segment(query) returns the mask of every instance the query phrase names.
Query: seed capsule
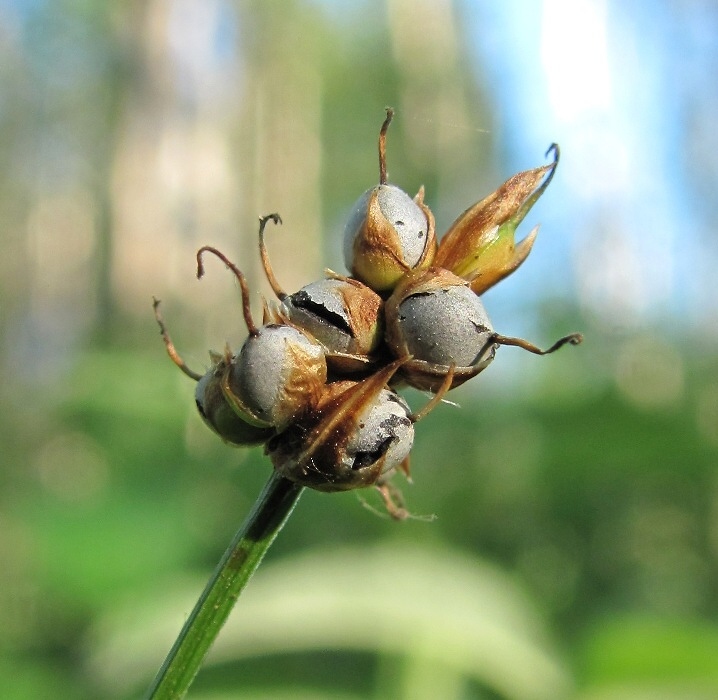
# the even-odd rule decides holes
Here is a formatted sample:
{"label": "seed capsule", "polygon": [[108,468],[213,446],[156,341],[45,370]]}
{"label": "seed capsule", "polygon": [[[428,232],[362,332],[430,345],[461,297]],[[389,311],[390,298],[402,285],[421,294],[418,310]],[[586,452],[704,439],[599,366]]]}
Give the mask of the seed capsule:
{"label": "seed capsule", "polygon": [[481,301],[471,290],[466,282],[452,273],[440,268],[429,268],[428,270],[411,273],[402,280],[386,303],[387,331],[387,342],[395,357],[413,357],[401,369],[401,377],[414,388],[434,390],[443,382],[450,367],[455,366],[452,388],[461,384],[487,367],[493,359],[497,346],[493,340],[493,328]]}
{"label": "seed capsule", "polygon": [[414,431],[413,424],[431,410],[438,403],[448,387],[451,375],[437,394],[421,412],[413,415],[402,398],[386,388],[386,384],[407,359],[393,362],[361,382],[342,381],[327,385],[323,396],[315,410],[269,441],[265,447],[276,470],[289,479],[317,490],[329,492],[349,490],[374,485],[381,491],[391,513],[390,501],[386,501],[389,491],[383,486],[397,467],[408,475],[408,458],[413,442]]}
{"label": "seed capsule", "polygon": [[481,294],[516,270],[529,255],[538,231],[538,225],[521,241],[515,244],[515,233],[518,226],[549,185],[559,162],[559,147],[553,143],[546,155],[553,152],[554,160],[551,164],[516,174],[504,183],[493,193],[472,206],[459,216],[442,238],[434,261],[435,265],[448,269],[469,282],[472,290],[477,294]]}
{"label": "seed capsule", "polygon": [[375,355],[383,339],[384,332],[383,317],[383,303],[381,297],[368,287],[357,280],[328,272],[327,278],[307,285],[293,294],[287,294],[280,286],[274,274],[264,242],[264,230],[268,220],[282,223],[277,213],[261,218],[259,236],[261,257],[266,276],[277,297],[282,303],[282,311],[291,323],[308,333],[324,347],[327,361],[334,371],[343,374],[365,373],[373,367],[378,359]]}
{"label": "seed capsule", "polygon": [[486,368],[494,358],[496,350],[500,345],[517,346],[535,354],[543,355],[553,352],[566,343],[579,344],[583,338],[578,334],[571,334],[560,339],[545,351],[523,339],[503,336],[495,333],[481,301],[465,280],[442,268],[429,268],[428,270],[410,273],[402,280],[386,303],[387,342],[395,357],[411,357],[400,370],[401,378],[415,388],[436,391],[445,379],[451,366],[455,366],[451,388],[458,386]]}
{"label": "seed capsule", "polygon": [[267,451],[276,469],[287,478],[320,491],[343,491],[374,484],[381,475],[399,465],[408,455],[413,443],[413,426],[408,408],[401,398],[384,388],[388,379],[397,370],[398,362],[360,382],[342,381],[327,385],[326,392],[315,412],[305,421],[297,422],[267,444]]}
{"label": "seed capsule", "polygon": [[191,370],[177,352],[166,328],[159,309],[160,303],[156,298],[153,304],[156,319],[169,357],[187,376],[196,381],[195,400],[199,413],[206,424],[225,441],[238,446],[247,446],[265,443],[275,432],[270,428],[263,428],[249,423],[233,409],[232,395],[228,388],[228,371],[231,361],[231,354],[228,350],[224,356],[211,352],[212,367],[203,375]]}
{"label": "seed capsule", "polygon": [[221,253],[212,247],[205,246],[197,252],[197,277],[203,276],[202,253],[210,252],[218,257],[232,270],[239,282],[242,294],[244,316],[249,334],[238,355],[229,363],[226,396],[235,411],[248,422],[259,427],[281,430],[316,403],[327,377],[326,362],[322,346],[301,330],[289,324],[270,323],[257,328],[251,316],[248,287],[242,272]]}
{"label": "seed capsule", "polygon": [[380,316],[382,305],[381,298],[369,288],[355,280],[348,278],[330,278],[311,283],[286,298],[284,304],[292,322],[309,332],[330,351],[356,355],[368,355],[375,351],[381,340],[383,329]]}
{"label": "seed capsule", "polygon": [[200,378],[197,384],[195,392],[195,399],[198,410],[205,423],[225,441],[238,446],[247,446],[265,443],[275,432],[272,428],[263,428],[249,423],[238,415],[231,403],[227,398],[227,371],[229,364],[226,358],[214,355],[214,363],[211,369]]}
{"label": "seed capsule", "polygon": [[250,421],[266,427],[274,427],[280,430],[315,403],[328,376],[322,346],[294,326],[271,324],[260,327],[256,334],[248,337],[230,367],[229,385],[239,405]]}
{"label": "seed capsule", "polygon": [[405,273],[413,269],[421,269],[430,265],[436,252],[435,223],[431,210],[423,202],[423,187],[413,200],[400,188],[387,184],[385,148],[386,132],[393,116],[393,110],[387,108],[387,117],[382,126],[379,140],[380,184],[366,191],[354,205],[344,233],[344,252],[345,264],[352,274],[377,292],[390,291]]}

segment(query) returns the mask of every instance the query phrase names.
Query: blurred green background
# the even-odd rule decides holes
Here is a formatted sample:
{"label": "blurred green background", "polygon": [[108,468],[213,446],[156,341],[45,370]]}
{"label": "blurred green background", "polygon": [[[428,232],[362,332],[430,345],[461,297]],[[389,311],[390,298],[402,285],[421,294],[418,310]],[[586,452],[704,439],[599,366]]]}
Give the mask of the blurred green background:
{"label": "blurred green background", "polygon": [[221,554],[265,481],[270,467],[260,451],[227,448],[204,427],[193,407],[193,385],[168,361],[151,314],[151,296],[159,296],[174,340],[192,367],[208,366],[208,348],[238,347],[244,335],[235,283],[219,263],[198,283],[192,255],[201,244],[218,245],[247,272],[253,290],[269,295],[256,252],[257,216],[279,210],[285,222],[267,238],[277,276],[288,291],[318,278],[325,265],[341,271],[342,224],[353,201],[377,180],[376,140],[386,104],[398,110],[388,141],[389,179],[413,194],[424,183],[440,234],[467,207],[519,170],[539,166],[552,140],[564,149],[557,176],[522,228],[543,224],[535,249],[522,270],[485,295],[497,330],[546,345],[570,330],[585,332],[585,344],[542,359],[504,348],[488,372],[451,394],[457,406],[443,405],[419,425],[412,465],[414,484],[402,486],[410,509],[421,517],[398,524],[364,509],[357,495],[307,492],[232,616],[190,698],[463,698],[535,700],[706,700],[718,697],[718,241],[718,136],[715,125],[718,10],[713,2],[625,3],[609,0],[316,2],[4,0],[0,5],[0,330],[0,696],[15,699],[137,698],[148,685]]}

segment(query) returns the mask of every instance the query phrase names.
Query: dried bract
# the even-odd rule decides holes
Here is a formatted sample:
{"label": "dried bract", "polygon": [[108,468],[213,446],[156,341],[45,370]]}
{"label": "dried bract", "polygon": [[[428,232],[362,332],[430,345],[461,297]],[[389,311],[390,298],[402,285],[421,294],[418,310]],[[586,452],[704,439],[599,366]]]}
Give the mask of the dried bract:
{"label": "dried bract", "polygon": [[554,174],[559,158],[559,147],[554,143],[546,154],[553,153],[554,161],[550,164],[514,175],[489,196],[471,207],[459,216],[442,238],[434,261],[435,265],[448,269],[469,282],[472,289],[476,294],[481,294],[516,270],[528,256],[538,232],[537,226],[519,243],[515,244],[515,230],[548,186]]}

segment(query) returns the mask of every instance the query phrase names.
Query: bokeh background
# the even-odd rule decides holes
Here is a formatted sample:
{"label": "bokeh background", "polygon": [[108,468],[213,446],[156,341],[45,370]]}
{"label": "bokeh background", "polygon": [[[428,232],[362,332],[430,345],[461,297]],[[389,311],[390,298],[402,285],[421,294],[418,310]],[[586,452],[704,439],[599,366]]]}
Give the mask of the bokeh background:
{"label": "bokeh background", "polygon": [[355,494],[306,494],[238,606],[190,694],[195,698],[464,698],[534,700],[706,700],[718,697],[718,134],[718,6],[709,0],[369,1],[130,0],[105,4],[78,0],[3,0],[0,7],[0,693],[5,698],[132,698],[146,688],[218,559],[269,474],[261,449],[232,450],[208,432],[193,409],[193,384],[168,361],[151,314],[151,296],[159,296],[176,343],[192,367],[208,367],[208,351],[244,338],[236,285],[218,262],[197,282],[192,255],[201,244],[218,245],[249,274],[256,312],[269,289],[258,268],[257,216],[279,210],[285,223],[267,234],[279,281],[290,291],[318,277],[325,266],[342,271],[340,235],[352,202],[378,179],[376,140],[386,104],[398,111],[388,141],[389,179],[413,194],[423,183],[441,233],[459,213],[517,171],[541,165],[550,142],[559,142],[563,156],[556,177],[521,229],[543,225],[529,262],[484,297],[497,330],[545,345],[569,331],[583,330],[586,344],[541,359],[506,347],[491,367],[420,424],[406,499],[417,518],[398,525],[365,508]]}

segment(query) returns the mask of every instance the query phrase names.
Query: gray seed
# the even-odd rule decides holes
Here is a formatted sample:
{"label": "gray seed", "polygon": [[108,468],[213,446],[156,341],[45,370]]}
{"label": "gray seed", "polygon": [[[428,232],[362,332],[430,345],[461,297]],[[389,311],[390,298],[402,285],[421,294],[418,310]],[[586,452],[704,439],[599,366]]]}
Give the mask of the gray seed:
{"label": "gray seed", "polygon": [[296,369],[294,358],[290,350],[292,346],[300,348],[318,361],[323,358],[323,348],[298,330],[290,326],[274,324],[260,327],[258,336],[250,336],[244,344],[236,360],[236,372],[232,373],[236,383],[234,388],[248,409],[258,417],[269,422],[273,425],[280,425],[288,418],[285,414],[284,389],[288,384],[291,373]]}
{"label": "gray seed", "polygon": [[442,290],[410,296],[401,303],[399,309],[399,323],[410,354],[417,359],[448,366],[455,362],[458,367],[470,367],[475,363],[493,330],[490,320],[479,297],[468,287],[457,286]]}
{"label": "gray seed", "polygon": [[342,296],[338,290],[346,283],[339,280],[325,279],[309,284],[285,300],[285,306],[292,322],[304,329],[332,352],[350,352],[350,345],[353,339],[350,330],[350,321]]}
{"label": "gray seed", "polygon": [[[409,268],[414,268],[419,262],[427,244],[428,222],[426,216],[422,210],[406,192],[393,185],[379,185],[378,190],[378,204],[385,218],[392,224],[398,235],[401,245],[403,261]],[[369,198],[375,188],[370,188],[356,202],[346,226],[344,236],[344,257],[347,268],[351,270],[353,266],[353,250],[354,240],[365,222]]]}
{"label": "gray seed", "polygon": [[342,460],[343,466],[356,470],[370,465],[386,454],[383,473],[397,467],[409,454],[413,444],[414,434],[413,422],[409,419],[410,410],[405,401],[394,392],[387,390],[382,390],[374,404],[359,418],[359,428],[349,441]]}

